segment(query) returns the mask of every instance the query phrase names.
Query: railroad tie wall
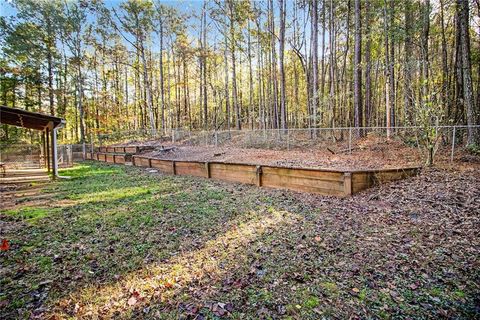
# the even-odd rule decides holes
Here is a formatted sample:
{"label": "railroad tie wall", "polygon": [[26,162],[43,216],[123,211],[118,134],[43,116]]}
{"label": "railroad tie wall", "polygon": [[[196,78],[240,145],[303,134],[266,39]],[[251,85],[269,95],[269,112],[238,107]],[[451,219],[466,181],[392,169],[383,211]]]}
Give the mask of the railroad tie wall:
{"label": "railroad tie wall", "polygon": [[104,156],[106,156],[106,162],[111,163],[115,163],[114,158],[114,154],[110,153],[108,153]]}
{"label": "railroad tie wall", "polygon": [[[150,161],[150,166],[153,168],[157,169],[162,172],[172,174],[174,174],[173,166],[173,162],[168,160],[152,159]],[[135,161],[135,165],[137,166],[141,166],[142,165],[138,165]],[[134,156],[134,159],[139,158],[136,156]]]}
{"label": "railroad tie wall", "polygon": [[348,196],[368,188],[376,184],[402,179],[416,174],[420,168],[393,169],[358,171],[344,171],[298,168],[291,168],[268,166],[258,166],[246,164],[211,162],[177,161],[156,159],[138,155],[133,155],[134,166],[155,168],[162,172],[177,175],[186,175],[210,178],[220,180],[276,188],[334,196]]}
{"label": "railroad tie wall", "polygon": [[106,153],[97,153],[97,160],[100,161],[106,162]]}
{"label": "railroad tie wall", "polygon": [[135,166],[144,167],[151,167],[150,158],[146,157],[138,156],[134,155],[132,161]]}
{"label": "railroad tie wall", "polygon": [[127,153],[134,154],[138,153],[138,147],[134,146],[132,147],[126,147],[122,148],[125,150],[123,152]]}
{"label": "railroad tie wall", "polygon": [[327,195],[341,196],[345,195],[344,184],[344,174],[341,172],[335,172],[311,170],[291,168],[287,168],[269,167],[262,167],[262,178],[261,185],[274,188],[288,189],[303,192],[317,193]]}
{"label": "railroad tie wall", "polygon": [[113,155],[114,159],[114,163],[121,164],[125,164],[126,161],[127,163],[127,156],[124,154],[117,154]]}
{"label": "railroad tie wall", "polygon": [[257,182],[256,166],[250,165],[237,164],[219,163],[209,163],[210,177],[213,179],[228,181],[233,182],[238,182],[248,184],[253,184],[262,185]]}

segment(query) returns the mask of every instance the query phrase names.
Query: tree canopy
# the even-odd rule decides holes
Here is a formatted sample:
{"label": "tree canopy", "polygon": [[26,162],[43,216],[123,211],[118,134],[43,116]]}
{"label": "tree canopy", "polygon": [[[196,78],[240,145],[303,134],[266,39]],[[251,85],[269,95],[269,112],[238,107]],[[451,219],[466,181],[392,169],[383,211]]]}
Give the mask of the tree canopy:
{"label": "tree canopy", "polygon": [[[102,1],[15,0],[0,20],[1,45],[0,66],[0,102],[4,105],[66,117],[67,127],[60,137],[66,141],[85,141],[92,135],[127,130],[144,130],[154,134],[163,134],[173,129],[205,130],[382,126],[388,127],[417,125],[426,121],[438,124],[478,124],[480,120],[480,3],[466,0],[349,1],[315,0],[271,0],[255,1],[211,0],[175,3],[150,0],[127,0],[113,5]],[[468,132],[468,143],[479,144],[480,136],[474,128]],[[4,127],[9,140],[21,139],[23,133]]]}

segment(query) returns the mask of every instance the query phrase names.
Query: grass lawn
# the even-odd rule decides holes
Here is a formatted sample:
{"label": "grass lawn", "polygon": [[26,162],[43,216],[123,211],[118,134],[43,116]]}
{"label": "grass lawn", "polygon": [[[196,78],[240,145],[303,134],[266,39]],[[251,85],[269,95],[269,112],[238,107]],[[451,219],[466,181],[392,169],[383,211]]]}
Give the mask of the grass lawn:
{"label": "grass lawn", "polygon": [[0,236],[10,240],[11,249],[0,253],[0,318],[97,318],[206,319],[229,318],[237,319],[402,318],[480,318],[480,252],[478,187],[479,173],[426,172],[419,177],[376,188],[346,200],[218,182],[210,180],[148,173],[144,169],[87,162],[82,165],[60,172],[73,178],[48,184],[41,192],[50,195],[49,200],[41,203],[34,199],[25,198],[14,208],[0,213]]}

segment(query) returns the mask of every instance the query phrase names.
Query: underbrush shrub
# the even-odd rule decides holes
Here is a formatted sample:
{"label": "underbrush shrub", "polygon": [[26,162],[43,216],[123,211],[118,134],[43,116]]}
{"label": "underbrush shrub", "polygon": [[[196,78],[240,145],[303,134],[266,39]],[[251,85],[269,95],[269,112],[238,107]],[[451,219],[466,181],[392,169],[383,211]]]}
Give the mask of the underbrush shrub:
{"label": "underbrush shrub", "polygon": [[480,145],[475,144],[471,144],[466,147],[467,152],[471,154],[476,156],[480,156]]}

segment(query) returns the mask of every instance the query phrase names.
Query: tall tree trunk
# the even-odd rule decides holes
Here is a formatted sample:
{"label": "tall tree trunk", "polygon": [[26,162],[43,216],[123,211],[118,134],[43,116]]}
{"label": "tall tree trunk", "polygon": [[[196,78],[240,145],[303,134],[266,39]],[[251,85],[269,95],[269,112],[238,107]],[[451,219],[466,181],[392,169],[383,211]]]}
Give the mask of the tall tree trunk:
{"label": "tall tree trunk", "polygon": [[277,72],[276,49],[276,43],[275,26],[274,13],[273,0],[269,0],[269,18],[270,32],[271,60],[271,70],[273,89],[273,95],[272,93],[273,101],[273,128],[278,128],[280,122],[278,108],[278,89]]}
{"label": "tall tree trunk", "polygon": [[429,0],[425,0],[422,6],[422,29],[421,54],[422,58],[421,75],[421,80],[422,98],[425,103],[429,103],[431,99],[429,96],[430,95],[429,84],[429,46],[430,20],[430,13],[431,9]]}
{"label": "tall tree trunk", "polygon": [[247,45],[248,45],[247,50],[249,69],[249,115],[250,127],[252,131],[254,128],[254,92],[253,77],[252,58],[251,45],[252,47],[251,41],[251,37],[250,20],[248,20],[247,25],[248,42]]}
{"label": "tall tree trunk", "polygon": [[370,1],[366,1],[365,13],[366,19],[365,27],[365,31],[367,38],[365,48],[365,62],[366,66],[365,75],[365,116],[366,124],[369,128],[372,124],[372,96],[371,73],[372,66],[371,57],[371,43],[372,41],[370,24],[371,22],[371,5]]}
{"label": "tall tree trunk", "polygon": [[463,87],[463,101],[465,106],[467,119],[467,125],[469,125],[467,133],[467,144],[472,145],[480,145],[480,137],[479,130],[470,126],[476,125],[480,114],[480,110],[476,110],[473,93],[472,73],[470,49],[469,17],[469,0],[457,0],[456,6],[458,21],[458,27],[460,31],[460,35],[461,63]]}
{"label": "tall tree trunk", "polygon": [[150,123],[151,135],[154,136],[156,135],[156,127],[154,115],[153,106],[152,89],[150,80],[148,72],[148,68],[145,53],[144,45],[142,39],[140,42],[140,50],[143,68],[144,86],[145,84],[146,94],[146,99],[148,110]]}
{"label": "tall tree trunk", "polygon": [[171,83],[170,64],[171,66],[170,59],[170,49],[167,49],[167,85],[168,91],[167,89],[168,103],[168,109],[170,121],[170,129],[173,129],[175,124],[174,111],[172,107],[172,102],[171,91],[172,85],[171,87]]}
{"label": "tall tree trunk", "polygon": [[78,100],[77,98],[79,116],[80,132],[80,140],[79,142],[81,143],[85,142],[85,119],[83,103],[83,78],[80,61],[79,60],[77,69],[78,85]]}
{"label": "tall tree trunk", "polygon": [[390,37],[389,32],[390,28],[389,21],[389,16],[387,12],[387,3],[385,3],[384,10],[384,18],[383,16],[384,24],[385,50],[385,99],[386,117],[387,137],[389,140],[391,133],[391,129],[392,124],[391,117],[391,113],[393,108],[391,92],[390,90],[391,86],[390,82],[391,82],[392,78],[390,74],[391,70],[390,64],[392,63],[390,60],[389,39]]}
{"label": "tall tree trunk", "polygon": [[442,60],[442,101],[443,109],[447,111],[447,119],[451,119],[451,107],[449,91],[449,81],[448,58],[446,34],[445,26],[444,9],[444,0],[440,0],[440,18],[442,41],[442,52],[441,56]]}
{"label": "tall tree trunk", "polygon": [[166,124],[165,121],[165,97],[164,74],[163,51],[163,17],[160,15],[164,13],[159,13],[159,49],[159,74],[160,80],[159,78],[160,87],[161,109],[161,117],[162,135],[165,135]]}
{"label": "tall tree trunk", "polygon": [[203,103],[204,123],[204,129],[208,131],[208,106],[207,83],[207,45],[207,36],[206,13],[206,5],[207,1],[204,0],[203,7],[203,29],[202,52],[202,56],[203,82],[202,80],[203,86]]}
{"label": "tall tree trunk", "polygon": [[[129,109],[129,95],[128,76],[128,69],[126,64],[124,68],[125,73],[124,84],[124,94],[125,114],[125,118],[127,121],[126,126],[127,124],[127,129],[130,130],[130,126]],[[98,112],[98,107],[97,110]]]}
{"label": "tall tree trunk", "polygon": [[285,43],[285,30],[286,4],[285,0],[279,0],[280,12],[280,34],[279,41],[280,49],[279,47],[280,79],[280,102],[281,124],[281,128],[285,130],[287,127],[287,116],[286,93],[284,57]]}
{"label": "tall tree trunk", "polygon": [[[358,128],[363,126],[362,88],[362,82],[361,53],[362,40],[361,27],[361,0],[355,0],[355,37],[354,60],[354,113],[355,127]],[[362,135],[362,132],[358,129],[357,134],[358,136]]]}
{"label": "tall tree trunk", "polygon": [[317,113],[318,111],[318,96],[319,92],[318,71],[318,0],[312,0],[311,5],[311,26],[312,48],[312,105],[314,136],[316,137],[317,133],[315,129],[318,125]]}
{"label": "tall tree trunk", "polygon": [[326,35],[326,0],[323,0],[322,5],[322,42],[321,65],[321,69],[320,92],[320,98],[322,107],[320,112],[321,112],[320,118],[321,118],[323,122],[323,113],[325,109],[323,101],[324,101],[325,95],[325,80],[326,76],[325,61],[325,57]]}
{"label": "tall tree trunk", "polygon": [[330,84],[329,97],[330,110],[331,114],[330,127],[335,127],[335,114],[336,110],[335,87],[336,74],[335,69],[336,58],[335,53],[335,35],[334,4],[333,0],[330,0],[329,28],[329,35],[330,41],[329,45],[330,63],[330,73],[329,80]]}
{"label": "tall tree trunk", "polygon": [[395,125],[395,76],[394,71],[395,59],[394,52],[393,28],[394,0],[389,0],[389,7],[385,6],[384,11],[385,40],[386,74],[386,109],[387,137],[390,138],[390,128]]}
{"label": "tall tree trunk", "polygon": [[235,24],[234,5],[234,1],[228,1],[229,6],[230,22],[230,43],[232,63],[232,93],[233,97],[234,109],[236,113],[236,129],[241,131],[241,112],[239,103],[238,98],[237,81],[236,68],[236,51],[235,28]]}
{"label": "tall tree trunk", "polygon": [[227,130],[230,130],[231,128],[230,104],[229,89],[229,77],[228,58],[227,54],[228,50],[228,42],[226,34],[224,37],[225,44],[224,55],[224,59],[225,87],[225,101],[226,111],[225,109],[227,125]]}
{"label": "tall tree trunk", "polygon": [[[264,68],[263,63],[263,53],[261,45],[261,39],[262,39],[260,30],[261,20],[260,15],[258,15],[256,21],[257,41],[256,50],[257,48],[257,53],[258,69],[257,67],[258,75],[258,104],[259,112],[258,110],[259,118],[259,129],[266,129],[265,118],[265,108],[266,104],[265,100],[264,81],[262,81],[263,77],[263,72]],[[255,10],[256,8],[255,4],[254,2]]]}
{"label": "tall tree trunk", "polygon": [[405,32],[404,65],[403,72],[404,70],[404,110],[405,120],[406,124],[411,125],[414,123],[413,114],[413,109],[412,70],[413,59],[412,40],[412,5],[411,0],[405,0],[404,16],[405,24]]}
{"label": "tall tree trunk", "polygon": [[54,41],[54,37],[50,18],[47,18],[47,58],[48,80],[49,101],[50,113],[51,115],[55,115],[54,97],[53,80],[53,55]]}

